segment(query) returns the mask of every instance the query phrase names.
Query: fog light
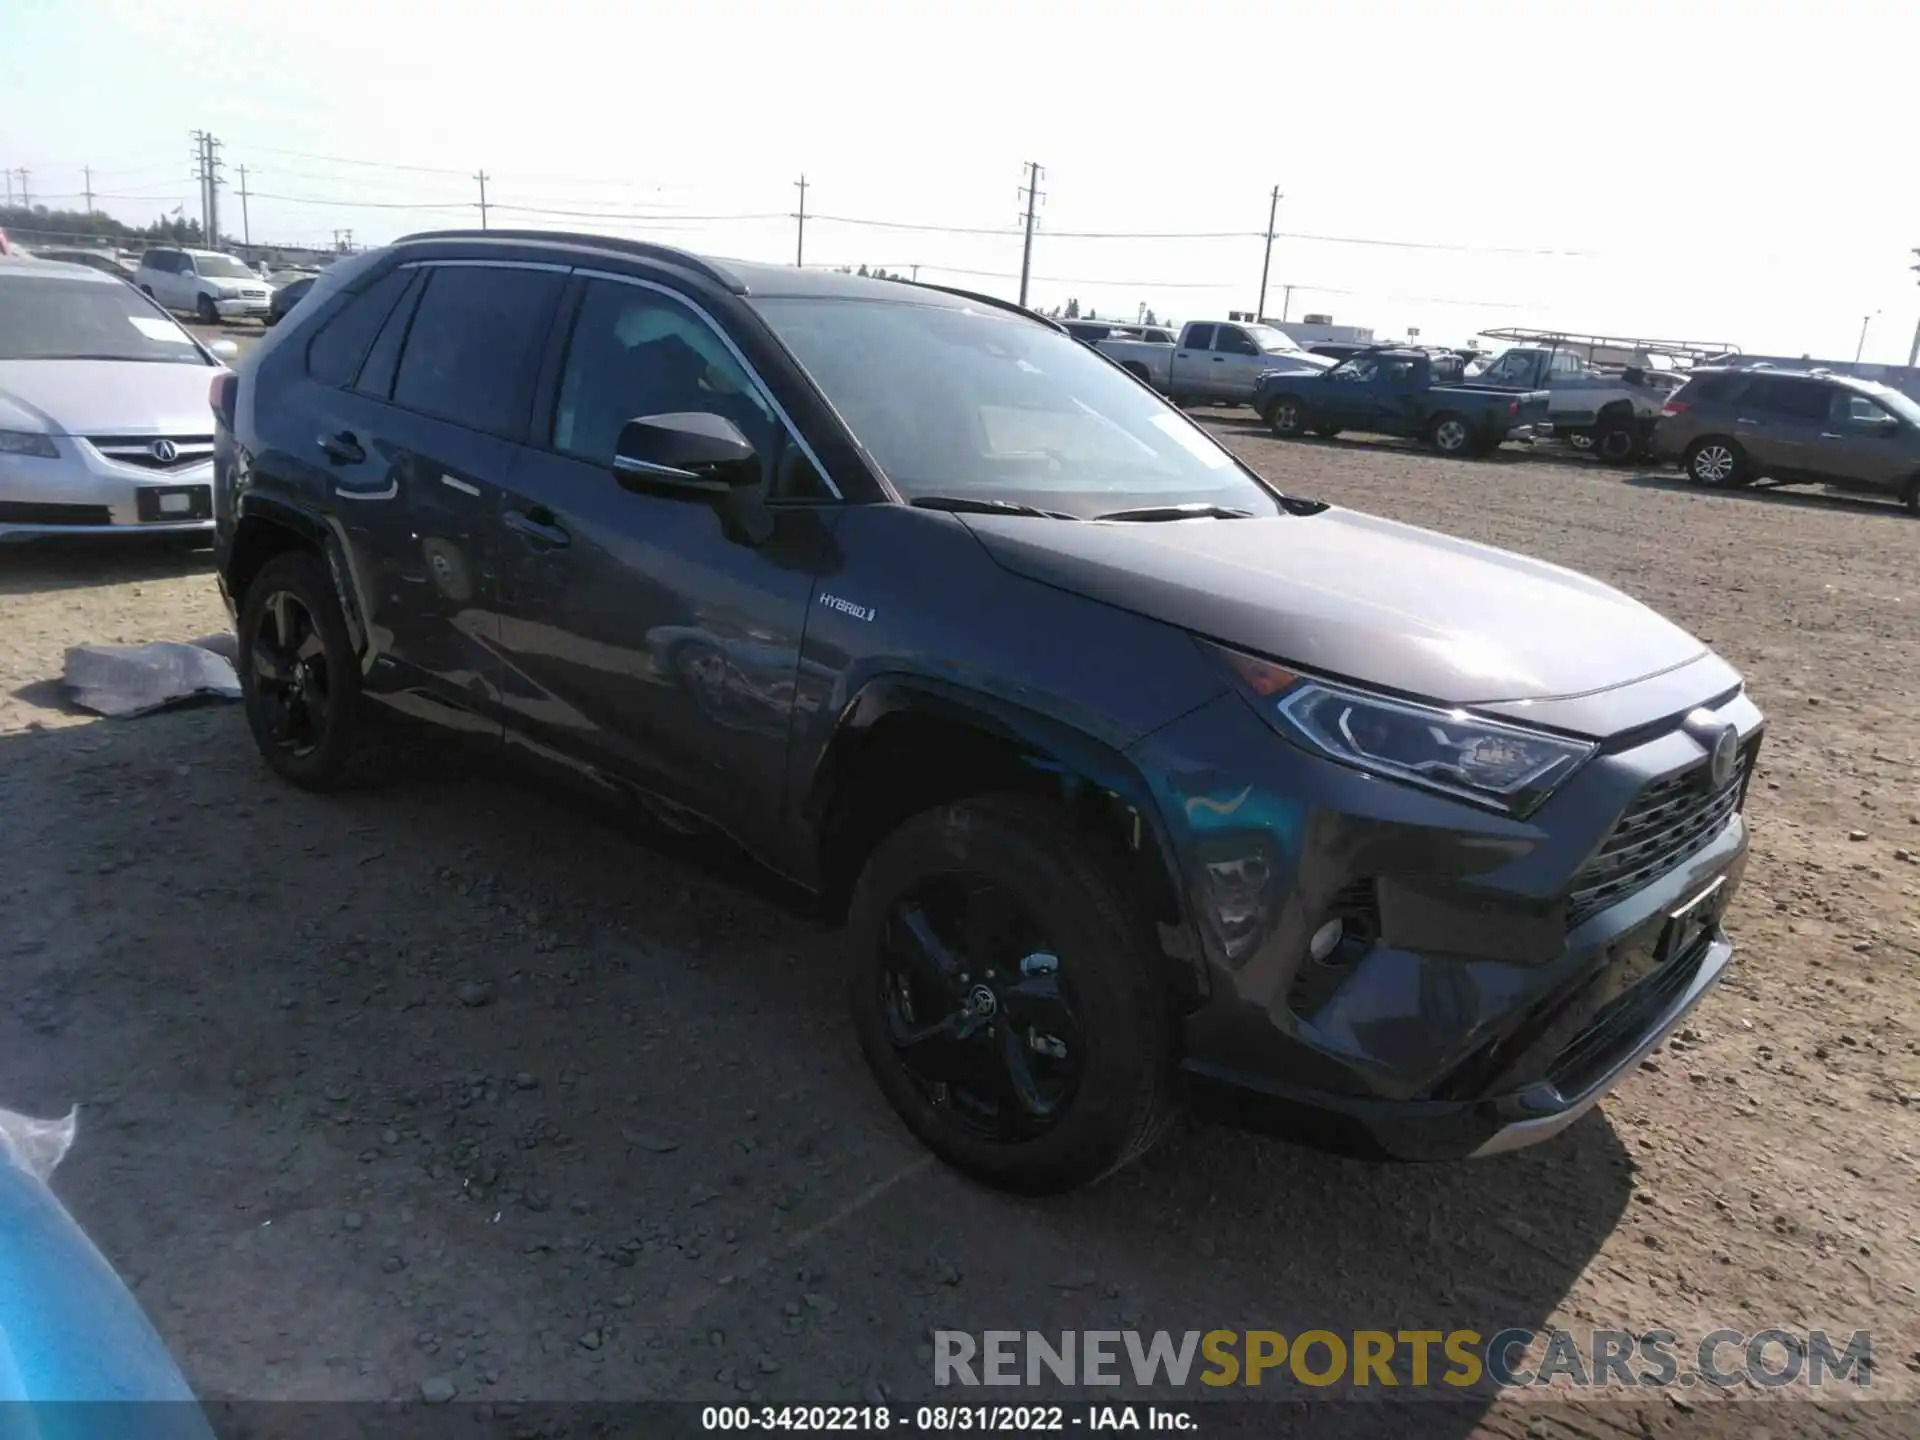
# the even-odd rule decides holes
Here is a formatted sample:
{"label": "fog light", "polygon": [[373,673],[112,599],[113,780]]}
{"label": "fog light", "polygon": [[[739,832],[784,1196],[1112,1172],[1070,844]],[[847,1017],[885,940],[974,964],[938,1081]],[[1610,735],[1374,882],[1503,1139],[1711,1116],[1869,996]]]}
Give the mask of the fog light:
{"label": "fog light", "polygon": [[1311,938],[1309,946],[1310,954],[1315,961],[1324,961],[1334,950],[1343,938],[1344,924],[1341,918],[1337,917],[1328,921],[1316,930]]}

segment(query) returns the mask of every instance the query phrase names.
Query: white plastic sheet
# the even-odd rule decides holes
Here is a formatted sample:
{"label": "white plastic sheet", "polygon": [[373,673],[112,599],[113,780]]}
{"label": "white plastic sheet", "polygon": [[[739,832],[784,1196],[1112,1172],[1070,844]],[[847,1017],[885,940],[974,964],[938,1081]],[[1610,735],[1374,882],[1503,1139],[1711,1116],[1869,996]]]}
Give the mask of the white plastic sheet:
{"label": "white plastic sheet", "polygon": [[74,1142],[77,1126],[77,1106],[64,1117],[56,1120],[42,1120],[0,1108],[0,1163],[9,1164],[45,1182],[68,1152]]}
{"label": "white plastic sheet", "polygon": [[71,647],[66,651],[63,684],[76,704],[108,717],[125,718],[201,698],[239,699],[242,691],[231,660],[202,644],[162,641],[139,645],[83,645]]}

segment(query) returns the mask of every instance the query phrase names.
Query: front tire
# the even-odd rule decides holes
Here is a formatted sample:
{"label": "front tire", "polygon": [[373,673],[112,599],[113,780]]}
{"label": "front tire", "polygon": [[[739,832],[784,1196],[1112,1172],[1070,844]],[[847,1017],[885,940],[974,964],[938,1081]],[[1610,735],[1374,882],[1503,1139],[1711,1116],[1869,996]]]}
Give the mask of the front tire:
{"label": "front tire", "polygon": [[311,552],[290,552],[273,559],[248,586],[240,614],[236,664],[248,726],[268,768],[292,784],[318,793],[365,786],[386,777],[393,757],[392,739],[375,726],[361,701],[361,670],[325,563]]}
{"label": "front tire", "polygon": [[1737,488],[1750,482],[1752,477],[1747,460],[1740,446],[1732,440],[1719,437],[1707,437],[1695,441],[1687,449],[1683,457],[1682,467],[1691,482],[1702,487],[1725,489]]}
{"label": "front tire", "polygon": [[195,309],[198,322],[206,326],[216,326],[220,318],[216,307],[211,297],[202,294],[197,297]]}
{"label": "front tire", "polygon": [[1283,396],[1275,399],[1268,408],[1267,419],[1272,433],[1278,438],[1295,439],[1305,433],[1307,427],[1304,413],[1296,400]]}
{"label": "front tire", "polygon": [[1910,482],[1904,494],[1904,507],[1911,516],[1920,517],[1920,475],[1916,475]]}
{"label": "front tire", "polygon": [[1156,930],[1111,857],[1058,806],[1023,795],[977,796],[915,816],[880,844],[861,875],[851,905],[849,1000],[860,1045],[883,1093],[909,1127],[940,1159],[987,1184],[1022,1193],[1057,1193],[1090,1184],[1141,1155],[1161,1136],[1172,1111],[1168,1029],[1156,970]]}

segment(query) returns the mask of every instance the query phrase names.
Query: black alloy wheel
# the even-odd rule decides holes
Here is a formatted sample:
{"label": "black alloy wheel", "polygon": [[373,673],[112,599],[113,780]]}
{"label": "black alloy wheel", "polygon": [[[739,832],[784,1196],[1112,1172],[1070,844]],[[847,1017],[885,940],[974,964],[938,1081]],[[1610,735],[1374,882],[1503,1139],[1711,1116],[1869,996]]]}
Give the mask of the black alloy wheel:
{"label": "black alloy wheel", "polygon": [[930,877],[896,898],[880,933],[884,959],[880,980],[887,1035],[902,1068],[930,1102],[961,1128],[989,1141],[1031,1140],[1054,1124],[1075,1095],[1081,1074],[1082,1038],[1069,983],[1044,928],[1016,896],[981,878],[949,874]]}
{"label": "black alloy wheel", "polygon": [[330,679],[324,642],[316,620],[304,599],[289,590],[276,590],[264,600],[259,624],[249,648],[254,683],[271,743],[297,759],[311,754],[325,743],[334,707],[333,685]]}

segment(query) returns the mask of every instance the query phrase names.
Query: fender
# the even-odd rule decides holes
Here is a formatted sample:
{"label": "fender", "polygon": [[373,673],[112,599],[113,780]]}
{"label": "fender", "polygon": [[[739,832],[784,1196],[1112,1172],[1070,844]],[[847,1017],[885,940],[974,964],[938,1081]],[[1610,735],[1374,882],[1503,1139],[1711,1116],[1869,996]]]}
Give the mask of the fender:
{"label": "fender", "polygon": [[831,887],[831,851],[846,783],[867,756],[869,740],[882,721],[904,713],[967,728],[1011,750],[1025,767],[1068,802],[1101,804],[1126,827],[1126,845],[1143,866],[1159,926],[1161,947],[1178,973],[1171,977],[1182,992],[1197,996],[1207,993],[1203,956],[1169,833],[1147,781],[1127,755],[1069,724],[1003,698],[925,675],[891,674],[874,677],[845,705],[812,773],[796,779],[803,796],[793,815],[822,882]]}
{"label": "fender", "polygon": [[[280,495],[250,487],[238,496],[236,534],[249,520],[272,525],[297,535],[325,559],[352,644],[361,661],[363,673],[370,670],[378,657],[373,651],[366,623],[365,584],[354,562],[354,551],[338,518],[313,512]],[[226,590],[225,565],[221,578],[222,590]]]}

